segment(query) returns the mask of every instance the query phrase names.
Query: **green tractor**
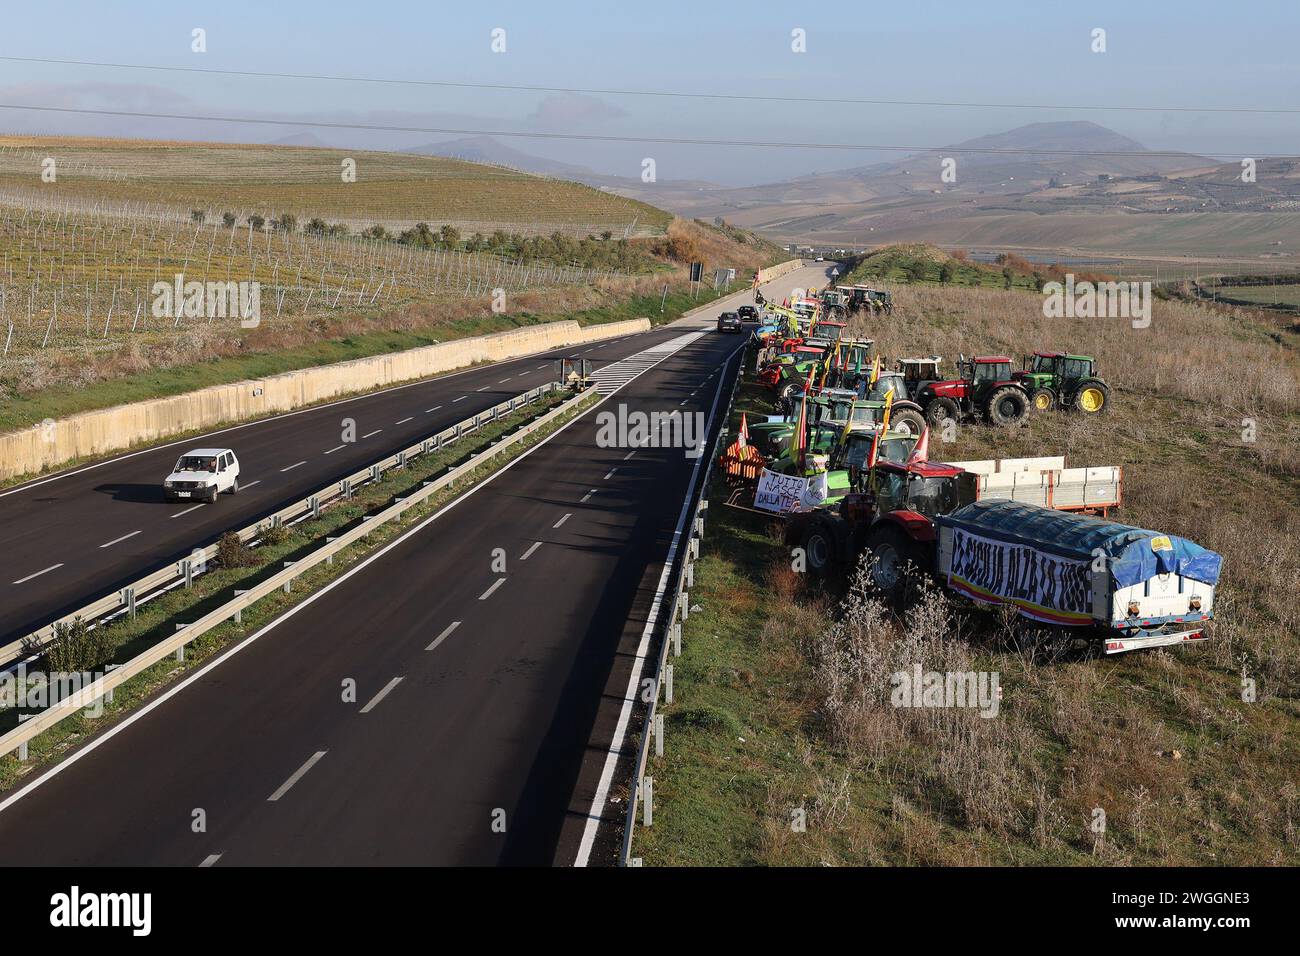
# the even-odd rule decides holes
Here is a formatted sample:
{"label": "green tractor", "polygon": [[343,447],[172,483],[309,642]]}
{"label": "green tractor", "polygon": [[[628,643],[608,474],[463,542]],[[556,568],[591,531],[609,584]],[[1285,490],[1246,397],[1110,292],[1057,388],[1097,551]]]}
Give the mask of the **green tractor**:
{"label": "green tractor", "polygon": [[1012,376],[1021,382],[1030,396],[1030,405],[1036,411],[1049,411],[1055,409],[1067,409],[1090,415],[1105,413],[1109,407],[1109,388],[1096,372],[1096,363],[1093,357],[1053,352],[1037,352],[1031,357],[1025,357],[1022,370]]}

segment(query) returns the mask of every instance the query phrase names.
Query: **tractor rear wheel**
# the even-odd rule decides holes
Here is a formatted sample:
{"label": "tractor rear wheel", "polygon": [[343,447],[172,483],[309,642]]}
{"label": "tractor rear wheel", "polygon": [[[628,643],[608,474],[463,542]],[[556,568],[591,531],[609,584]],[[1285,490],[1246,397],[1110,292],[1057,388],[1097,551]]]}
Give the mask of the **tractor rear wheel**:
{"label": "tractor rear wheel", "polygon": [[1037,412],[1043,412],[1050,411],[1056,408],[1057,404],[1057,397],[1054,391],[1046,387],[1037,389],[1031,396],[1030,401],[1031,407]]}
{"label": "tractor rear wheel", "polygon": [[919,438],[926,425],[926,419],[919,411],[913,408],[906,407],[891,409],[889,428]]}
{"label": "tractor rear wheel", "polygon": [[1014,386],[1005,386],[994,391],[990,397],[985,409],[988,419],[994,424],[1005,427],[1020,423],[1027,416],[1029,405],[1028,397],[1022,389]]}
{"label": "tractor rear wheel", "polygon": [[960,420],[960,407],[956,401],[943,395],[932,399],[926,407],[925,416],[931,427],[936,430],[942,430],[946,421],[950,420],[955,423]]}
{"label": "tractor rear wheel", "polygon": [[1098,380],[1086,380],[1080,384],[1073,397],[1072,405],[1075,410],[1081,413],[1091,415],[1103,413],[1109,409],[1109,390],[1105,383]]}
{"label": "tractor rear wheel", "polygon": [[920,546],[895,525],[887,523],[874,529],[868,534],[866,545],[869,576],[875,588],[891,599],[898,599],[903,595],[910,580],[919,572],[924,571]]}

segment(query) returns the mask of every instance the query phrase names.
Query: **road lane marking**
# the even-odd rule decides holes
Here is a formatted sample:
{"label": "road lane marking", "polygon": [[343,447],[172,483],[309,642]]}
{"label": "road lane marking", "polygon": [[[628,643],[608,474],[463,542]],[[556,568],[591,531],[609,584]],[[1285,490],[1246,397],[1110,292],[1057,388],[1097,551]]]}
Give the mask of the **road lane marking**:
{"label": "road lane marking", "polygon": [[613,476],[617,471],[617,467],[610,470],[604,478],[603,480],[607,480]]}
{"label": "road lane marking", "polygon": [[200,868],[207,868],[212,866],[220,859],[223,854],[218,853],[216,854],[212,854],[205,858],[199,865]]}
{"label": "road lane marking", "polygon": [[204,502],[192,506],[182,511],[170,516],[170,518],[177,518],[192,512],[205,506]]}
{"label": "road lane marking", "polygon": [[407,423],[413,420],[413,416],[411,416],[394,423],[395,425],[399,425]]}
{"label": "road lane marking", "polygon": [[551,367],[548,365],[542,365],[537,367],[537,370],[545,370]]}
{"label": "road lane marking", "polygon": [[347,444],[342,444],[324,452],[325,455],[333,454],[332,453],[345,448]]}
{"label": "road lane marking", "polygon": [[142,533],[142,530],[137,530],[105,543],[99,546],[101,549],[109,547]]}
{"label": "road lane marking", "polygon": [[517,378],[520,377],[524,377],[531,374],[525,371],[516,376]]}
{"label": "road lane marking", "polygon": [[280,473],[284,473],[294,469],[306,463],[305,459],[293,465],[280,469]]}
{"label": "road lane marking", "polygon": [[476,390],[478,392],[482,392],[486,391],[491,387],[489,386],[485,386]]}
{"label": "road lane marking", "polygon": [[453,403],[458,402],[463,400],[468,397],[466,396],[460,396],[460,397],[453,400]]}
{"label": "road lane marking", "polygon": [[596,493],[597,489],[592,489],[584,495],[580,500],[580,503],[584,503],[591,498],[592,495]]}
{"label": "road lane marking", "polygon": [[504,576],[498,578],[479,598],[480,601],[486,600],[489,597],[505,582],[506,578]]}
{"label": "road lane marking", "polygon": [[378,434],[384,430],[381,428],[368,433],[361,436],[363,439],[371,437]]}
{"label": "road lane marking", "polygon": [[526,560],[540,547],[542,543],[541,541],[537,541],[524,552],[520,559],[521,561]]}
{"label": "road lane marking", "polygon": [[499,380],[498,384],[502,384],[506,383],[510,381],[510,377],[505,378],[501,379],[503,380]]}
{"label": "road lane marking", "polygon": [[318,751],[311,757],[268,798],[268,802],[274,802],[279,801],[328,751]]}
{"label": "road lane marking", "polygon": [[13,582],[14,585],[20,585],[49,572],[64,566],[62,562]]}
{"label": "road lane marking", "polygon": [[572,513],[566,513],[553,525],[553,529],[557,529],[563,525],[572,515]]}
{"label": "road lane marking", "polygon": [[245,490],[254,486],[261,483],[261,480],[259,479],[242,486],[240,487]]}
{"label": "road lane marking", "polygon": [[380,691],[361,709],[360,713],[365,714],[374,709],[404,678],[400,676],[393,679]]}
{"label": "road lane marking", "polygon": [[431,413],[436,411],[442,408],[442,405],[439,405],[425,410],[425,413]]}
{"label": "road lane marking", "polygon": [[456,621],[450,625],[429,645],[424,650],[431,651],[435,649],[452,633],[459,627],[462,622]]}
{"label": "road lane marking", "polygon": [[635,453],[635,449],[628,452],[624,457],[624,461],[631,459]]}

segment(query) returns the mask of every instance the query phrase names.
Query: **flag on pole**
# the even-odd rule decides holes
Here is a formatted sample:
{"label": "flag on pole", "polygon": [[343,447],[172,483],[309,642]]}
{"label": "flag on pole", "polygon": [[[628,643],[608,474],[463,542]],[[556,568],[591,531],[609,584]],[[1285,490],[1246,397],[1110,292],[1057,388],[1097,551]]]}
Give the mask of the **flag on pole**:
{"label": "flag on pole", "polygon": [[881,423],[881,431],[887,430],[891,411],[894,391],[892,387],[886,392],[884,399],[884,406]]}
{"label": "flag on pole", "polygon": [[927,423],[923,428],[922,433],[916,444],[908,461],[909,465],[928,461],[929,428]]}
{"label": "flag on pole", "polygon": [[873,436],[872,443],[869,454],[867,464],[867,470],[873,469],[877,459],[880,436],[884,429],[879,426]]}
{"label": "flag on pole", "polygon": [[748,434],[746,413],[742,411],[742,419],[740,424],[737,442],[739,448],[744,448],[748,446],[749,435]]}

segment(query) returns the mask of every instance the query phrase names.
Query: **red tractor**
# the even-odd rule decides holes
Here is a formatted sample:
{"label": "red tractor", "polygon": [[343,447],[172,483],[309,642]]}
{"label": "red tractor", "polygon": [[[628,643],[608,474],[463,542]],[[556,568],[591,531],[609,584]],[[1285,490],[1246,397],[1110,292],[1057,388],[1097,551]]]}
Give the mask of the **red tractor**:
{"label": "red tractor", "polygon": [[1027,416],[1030,406],[1029,394],[1023,382],[1013,377],[1012,360],[1005,356],[981,356],[968,360],[962,355],[957,364],[960,379],[928,383],[919,390],[916,401],[922,407],[932,428],[940,431],[948,420],[965,421],[982,418],[995,425],[1008,426],[1020,423]]}

